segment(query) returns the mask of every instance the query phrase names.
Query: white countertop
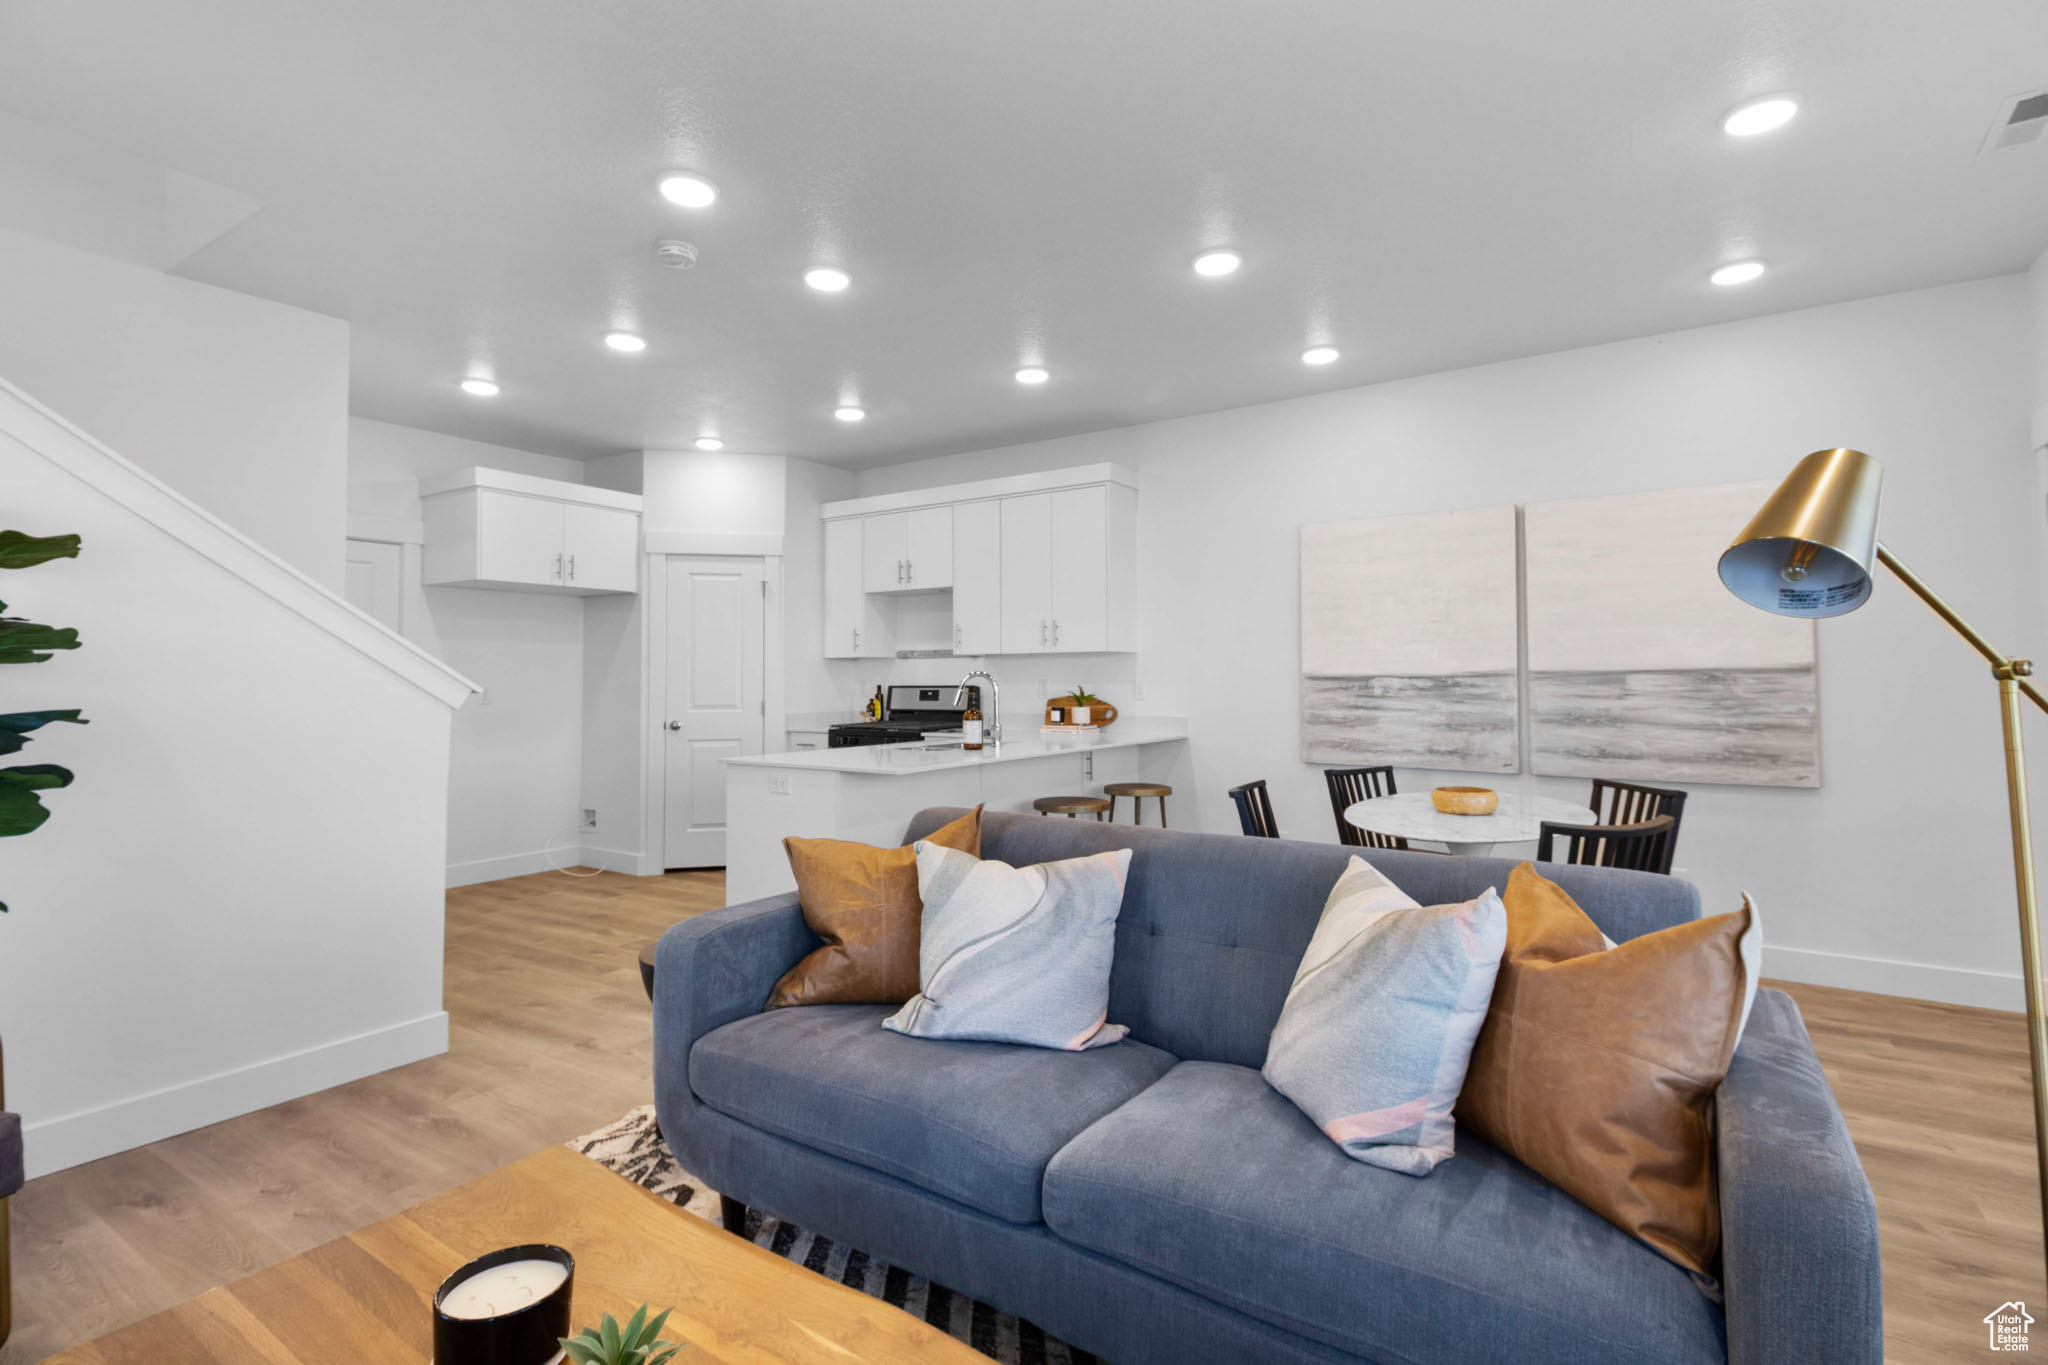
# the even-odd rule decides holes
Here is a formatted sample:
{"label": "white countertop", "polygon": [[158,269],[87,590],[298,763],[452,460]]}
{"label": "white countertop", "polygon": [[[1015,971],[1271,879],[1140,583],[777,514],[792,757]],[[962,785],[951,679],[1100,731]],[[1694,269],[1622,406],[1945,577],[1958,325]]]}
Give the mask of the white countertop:
{"label": "white countertop", "polygon": [[1042,736],[1036,727],[1013,727],[1001,745],[989,745],[978,751],[963,751],[956,742],[936,747],[923,742],[809,750],[724,759],[728,765],[871,775],[902,775],[1051,757],[1079,752],[1125,748],[1186,739],[1188,722],[1182,717],[1127,717],[1086,739]]}

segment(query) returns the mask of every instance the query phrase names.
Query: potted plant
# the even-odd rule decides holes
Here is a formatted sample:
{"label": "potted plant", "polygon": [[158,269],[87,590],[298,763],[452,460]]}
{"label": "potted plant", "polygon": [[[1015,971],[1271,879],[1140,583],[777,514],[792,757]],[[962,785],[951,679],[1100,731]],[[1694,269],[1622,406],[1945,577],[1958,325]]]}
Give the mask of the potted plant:
{"label": "potted plant", "polygon": [[678,1353],[682,1345],[658,1339],[660,1331],[673,1309],[667,1310],[648,1322],[649,1305],[643,1303],[623,1328],[611,1314],[605,1314],[597,1328],[587,1328],[577,1337],[559,1339],[566,1359],[572,1365],[662,1365]]}
{"label": "potted plant", "polygon": [[1072,706],[1070,712],[1070,723],[1077,725],[1088,725],[1092,723],[1092,709],[1099,699],[1077,685],[1071,691]]}

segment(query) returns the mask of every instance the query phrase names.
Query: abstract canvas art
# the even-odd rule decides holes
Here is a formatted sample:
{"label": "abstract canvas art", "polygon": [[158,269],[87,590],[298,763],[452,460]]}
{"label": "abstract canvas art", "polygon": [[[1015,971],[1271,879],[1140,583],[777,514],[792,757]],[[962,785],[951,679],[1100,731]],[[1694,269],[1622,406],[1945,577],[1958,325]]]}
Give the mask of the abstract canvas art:
{"label": "abstract canvas art", "polygon": [[1715,569],[1720,554],[1774,487],[1767,482],[1546,502],[1525,507],[1524,528],[1531,770],[1537,774],[1763,786],[1818,787],[1820,775],[1815,635],[1813,623],[1775,616],[1746,605],[1722,588]]}
{"label": "abstract canvas art", "polygon": [[1509,774],[1520,771],[1516,538],[1516,509],[1505,506],[1304,525],[1301,540],[1302,750],[1306,763],[1382,765]]}

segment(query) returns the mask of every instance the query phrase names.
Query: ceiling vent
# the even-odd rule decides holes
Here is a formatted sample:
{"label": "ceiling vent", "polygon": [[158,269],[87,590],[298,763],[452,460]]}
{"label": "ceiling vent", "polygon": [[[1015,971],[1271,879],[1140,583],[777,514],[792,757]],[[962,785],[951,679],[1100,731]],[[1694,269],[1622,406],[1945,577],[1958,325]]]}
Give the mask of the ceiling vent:
{"label": "ceiling vent", "polygon": [[1981,150],[1988,151],[2008,149],[2037,140],[2048,126],[2048,89],[2011,96],[2002,105]]}

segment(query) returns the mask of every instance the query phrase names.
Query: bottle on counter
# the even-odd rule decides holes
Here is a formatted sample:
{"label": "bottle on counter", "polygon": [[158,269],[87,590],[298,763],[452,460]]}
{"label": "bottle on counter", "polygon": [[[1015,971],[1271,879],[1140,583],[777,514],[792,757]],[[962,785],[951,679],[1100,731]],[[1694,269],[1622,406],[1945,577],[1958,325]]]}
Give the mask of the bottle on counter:
{"label": "bottle on counter", "polygon": [[878,683],[873,698],[866,704],[865,711],[869,719],[879,721],[885,718],[885,705],[882,688]]}
{"label": "bottle on counter", "polygon": [[962,749],[972,751],[981,750],[984,746],[984,721],[982,713],[976,704],[971,701],[962,718],[963,732]]}

